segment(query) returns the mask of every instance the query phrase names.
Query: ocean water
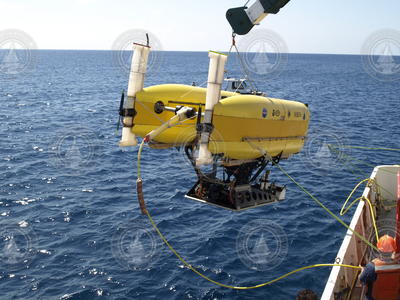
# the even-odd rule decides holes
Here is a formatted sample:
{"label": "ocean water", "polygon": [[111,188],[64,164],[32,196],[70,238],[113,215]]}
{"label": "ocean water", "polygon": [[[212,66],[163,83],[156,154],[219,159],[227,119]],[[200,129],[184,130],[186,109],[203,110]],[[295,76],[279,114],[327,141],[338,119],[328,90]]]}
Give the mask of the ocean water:
{"label": "ocean water", "polygon": [[[140,214],[135,191],[137,149],[119,149],[116,127],[120,93],[127,85],[128,76],[115,62],[110,51],[37,51],[35,68],[16,74],[0,74],[0,299],[274,299],[294,299],[299,290],[309,288],[321,295],[331,268],[313,269],[301,272],[264,288],[241,291],[222,288],[206,281],[185,267],[162,243],[145,217]],[[143,153],[142,174],[147,205],[160,229],[180,253],[190,263],[212,279],[231,285],[253,285],[271,280],[296,268],[317,263],[332,263],[340,246],[345,230],[275,167],[271,175],[278,183],[287,185],[288,191],[284,202],[237,213],[195,203],[183,197],[197,179],[182,153],[175,149],[155,150],[146,148]],[[400,139],[399,107],[400,84],[395,81],[379,81],[364,70],[361,56],[290,54],[279,75],[252,74],[257,87],[269,96],[308,103],[311,113],[309,140],[303,152],[281,163],[290,174],[334,212],[338,214],[343,201],[358,181],[368,176],[375,165],[399,163],[399,152],[342,148],[343,145],[398,148]],[[155,55],[145,86],[164,83],[203,84],[207,80],[208,57],[206,52],[163,52]],[[249,243],[249,251],[258,249],[268,255],[254,259],[261,265],[255,267],[238,248],[239,239],[258,226],[265,229],[265,235]],[[231,76],[240,76],[238,64],[233,56],[227,67]],[[329,143],[338,145],[343,151],[336,155],[324,146]],[[351,218],[352,211],[342,218],[348,223]]]}

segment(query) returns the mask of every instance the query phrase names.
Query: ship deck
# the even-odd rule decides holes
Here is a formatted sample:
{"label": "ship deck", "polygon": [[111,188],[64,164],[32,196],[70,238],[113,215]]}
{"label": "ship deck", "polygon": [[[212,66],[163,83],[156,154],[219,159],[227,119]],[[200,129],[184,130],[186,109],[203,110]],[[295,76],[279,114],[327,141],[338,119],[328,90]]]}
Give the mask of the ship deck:
{"label": "ship deck", "polygon": [[[397,193],[397,174],[400,170],[400,166],[380,166],[375,168],[370,178],[374,180],[379,188],[367,186],[364,191],[363,196],[369,199],[374,207],[374,213],[379,236],[387,234],[394,236],[396,231],[396,215]],[[331,273],[324,290],[321,300],[347,299],[358,300],[364,299],[365,292],[363,287],[358,279],[360,271],[341,267],[333,267]],[[354,265],[365,265],[378,255],[349,229],[344,238],[336,258],[335,263]],[[350,227],[374,244],[376,243],[376,237],[373,225],[373,220],[369,206],[365,201],[360,201],[357,207],[351,222]]]}

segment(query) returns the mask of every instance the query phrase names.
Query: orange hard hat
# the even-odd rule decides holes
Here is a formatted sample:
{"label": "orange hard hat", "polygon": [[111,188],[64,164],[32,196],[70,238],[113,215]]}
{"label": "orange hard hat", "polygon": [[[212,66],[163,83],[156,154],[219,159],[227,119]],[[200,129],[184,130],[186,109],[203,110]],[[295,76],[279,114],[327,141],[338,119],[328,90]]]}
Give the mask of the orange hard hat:
{"label": "orange hard hat", "polygon": [[390,236],[386,234],[386,235],[383,236],[379,238],[377,245],[377,248],[382,252],[395,252],[396,250],[396,243],[394,239]]}

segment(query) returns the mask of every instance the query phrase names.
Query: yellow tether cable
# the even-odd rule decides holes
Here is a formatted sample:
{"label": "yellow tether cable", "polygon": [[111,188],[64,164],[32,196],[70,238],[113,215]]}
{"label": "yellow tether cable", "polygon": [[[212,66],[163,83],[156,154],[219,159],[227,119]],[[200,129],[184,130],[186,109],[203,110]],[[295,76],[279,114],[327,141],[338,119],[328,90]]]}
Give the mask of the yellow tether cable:
{"label": "yellow tether cable", "polygon": [[274,163],[273,159],[272,158],[265,150],[260,148],[255,145],[249,140],[247,140],[250,146],[260,151],[260,153],[273,163],[273,165],[275,165],[294,183],[305,193],[310,197],[319,205],[329,214],[341,224],[353,233],[368,245],[377,251],[379,251],[378,248],[371,243],[364,237],[356,231],[354,230],[330,210],[320,201],[315,197],[306,189],[291,176],[281,167],[279,163]]}
{"label": "yellow tether cable", "polygon": [[161,232],[155,223],[148,211],[147,215],[153,227],[156,231],[160,237],[177,258],[188,268],[195,273],[204,279],[212,283],[221,287],[238,290],[246,290],[260,288],[269,285],[285,278],[300,271],[313,268],[322,267],[334,267],[334,266],[350,268],[355,269],[361,269],[361,266],[355,266],[343,264],[316,264],[303,267],[294,270],[287,273],[267,282],[259,284],[252,286],[234,286],[225,284],[214,280],[205,275],[199,271],[185,260],[172,246]]}
{"label": "yellow tether cable", "polygon": [[[361,269],[361,267],[357,266],[342,264],[316,264],[303,267],[293,270],[270,281],[252,286],[234,286],[221,283],[210,278],[199,271],[185,260],[172,246],[161,232],[148,211],[146,214],[151,224],[165,244],[166,244],[171,251],[185,266],[198,275],[204,279],[218,286],[231,289],[240,290],[246,290],[260,288],[269,285],[285,278],[300,271],[313,268],[322,267],[342,267],[356,269]],[[144,140],[141,141],[138,152],[138,169],[137,173],[138,175],[138,179],[141,179],[140,175],[141,173],[141,167],[140,162],[141,158],[141,154],[144,144]]]}
{"label": "yellow tether cable", "polygon": [[369,205],[372,220],[374,229],[375,230],[376,240],[377,241],[379,240],[379,236],[374,212],[373,207],[371,202],[368,198],[363,196],[361,197],[356,198],[350,205],[346,207],[347,204],[355,192],[364,182],[369,182],[367,183],[374,182],[375,184],[375,180],[368,178],[367,178],[358,183],[351,192],[348,197],[345,201],[340,211],[340,215],[342,216],[346,214],[351,207],[358,201],[367,201]]}
{"label": "yellow tether cable", "polygon": [[[400,152],[400,149],[394,148],[388,148],[372,147],[358,146],[344,145],[340,145],[341,148],[358,149],[369,150],[373,150],[390,151],[396,151]],[[328,144],[326,145],[334,147],[336,148],[336,146],[332,144]]]}
{"label": "yellow tether cable", "polygon": [[139,147],[138,152],[137,170],[137,175],[138,179],[141,179],[141,154],[145,141],[144,139],[143,139]]}
{"label": "yellow tether cable", "polygon": [[[364,161],[357,159],[356,159],[340,150],[335,150],[339,148],[331,144],[328,144],[329,149],[337,153],[341,152],[340,153],[348,158],[351,158],[353,160],[361,163],[370,167],[375,168],[375,165],[369,164]],[[396,197],[393,192],[388,190],[381,185],[375,180],[374,179],[374,183],[377,189],[377,193],[381,196],[381,193],[379,189],[381,189],[395,198],[397,198]],[[387,208],[392,208],[397,206],[397,204],[391,206],[387,206],[383,203],[389,200],[382,198],[381,201],[384,207]],[[372,149],[380,149],[384,150],[395,151],[400,150],[400,149],[382,148],[369,148]],[[390,170],[381,169],[382,172],[384,172],[392,174],[396,174],[396,172],[388,171]],[[345,146],[349,148],[354,146]],[[347,163],[350,160],[346,159]]]}
{"label": "yellow tether cable", "polygon": [[[373,168],[377,167],[362,160],[358,159],[355,158],[350,155],[347,154],[343,151],[342,151],[336,146],[332,144],[327,144],[329,150],[336,152],[334,153],[339,153],[344,156],[360,163]],[[390,148],[373,148],[357,146],[343,146],[341,145],[340,147],[345,148],[353,148],[370,150],[374,150],[391,151],[400,151],[400,149]],[[382,172],[386,172],[392,174],[397,174],[388,170],[382,169]]]}
{"label": "yellow tether cable", "polygon": [[341,224],[353,233],[364,242],[371,247],[376,250],[379,251],[377,247],[375,246],[364,237],[356,231],[353,229],[343,221],[328,208],[320,201],[315,197],[299,183],[284,170],[280,165],[281,164],[273,164],[275,165],[294,183],[305,193],[309,196],[319,205],[329,214]]}

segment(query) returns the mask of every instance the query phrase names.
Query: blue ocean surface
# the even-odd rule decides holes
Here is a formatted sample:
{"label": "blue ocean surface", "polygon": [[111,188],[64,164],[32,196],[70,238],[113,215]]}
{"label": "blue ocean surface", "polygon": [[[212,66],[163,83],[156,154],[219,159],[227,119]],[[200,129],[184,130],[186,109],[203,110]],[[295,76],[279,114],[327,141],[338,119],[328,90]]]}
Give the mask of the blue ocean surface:
{"label": "blue ocean surface", "polygon": [[[116,133],[120,93],[127,88],[128,75],[115,60],[111,51],[52,51],[38,50],[34,67],[17,74],[0,73],[0,299],[228,299],[294,299],[299,290],[308,288],[321,295],[331,268],[321,268],[302,271],[266,287],[248,290],[235,290],[219,287],[203,279],[183,265],[162,242],[145,216],[140,214],[136,193],[137,149],[122,149],[118,147],[119,137]],[[333,263],[346,229],[331,217],[277,168],[272,168],[271,178],[288,187],[286,201],[237,213],[194,202],[183,197],[196,181],[196,175],[182,152],[175,149],[159,150],[144,148],[142,162],[142,173],[146,203],[156,223],[175,249],[193,266],[212,279],[229,285],[250,286],[268,281],[297,268],[318,263]],[[362,57],[354,55],[323,55],[289,54],[278,75],[266,74],[251,74],[258,88],[271,97],[300,101],[309,105],[311,118],[308,142],[302,152],[280,163],[285,170],[336,214],[350,191],[362,179],[368,177],[375,165],[399,164],[399,152],[342,147],[347,145],[377,148],[399,148],[400,134],[399,110],[400,104],[400,86],[398,81],[379,81],[363,68]],[[208,67],[207,52],[160,52],[152,54],[152,65],[146,78],[146,86],[167,83],[206,85]],[[249,241],[249,251],[262,249],[267,255],[259,260],[266,268],[258,268],[245,261],[251,254],[238,251],[240,237],[254,226],[265,226],[266,234],[255,241]],[[238,62],[233,55],[227,67],[230,76],[242,76]],[[336,144],[343,152],[333,153],[326,144]],[[352,210],[342,218],[349,223]]]}

